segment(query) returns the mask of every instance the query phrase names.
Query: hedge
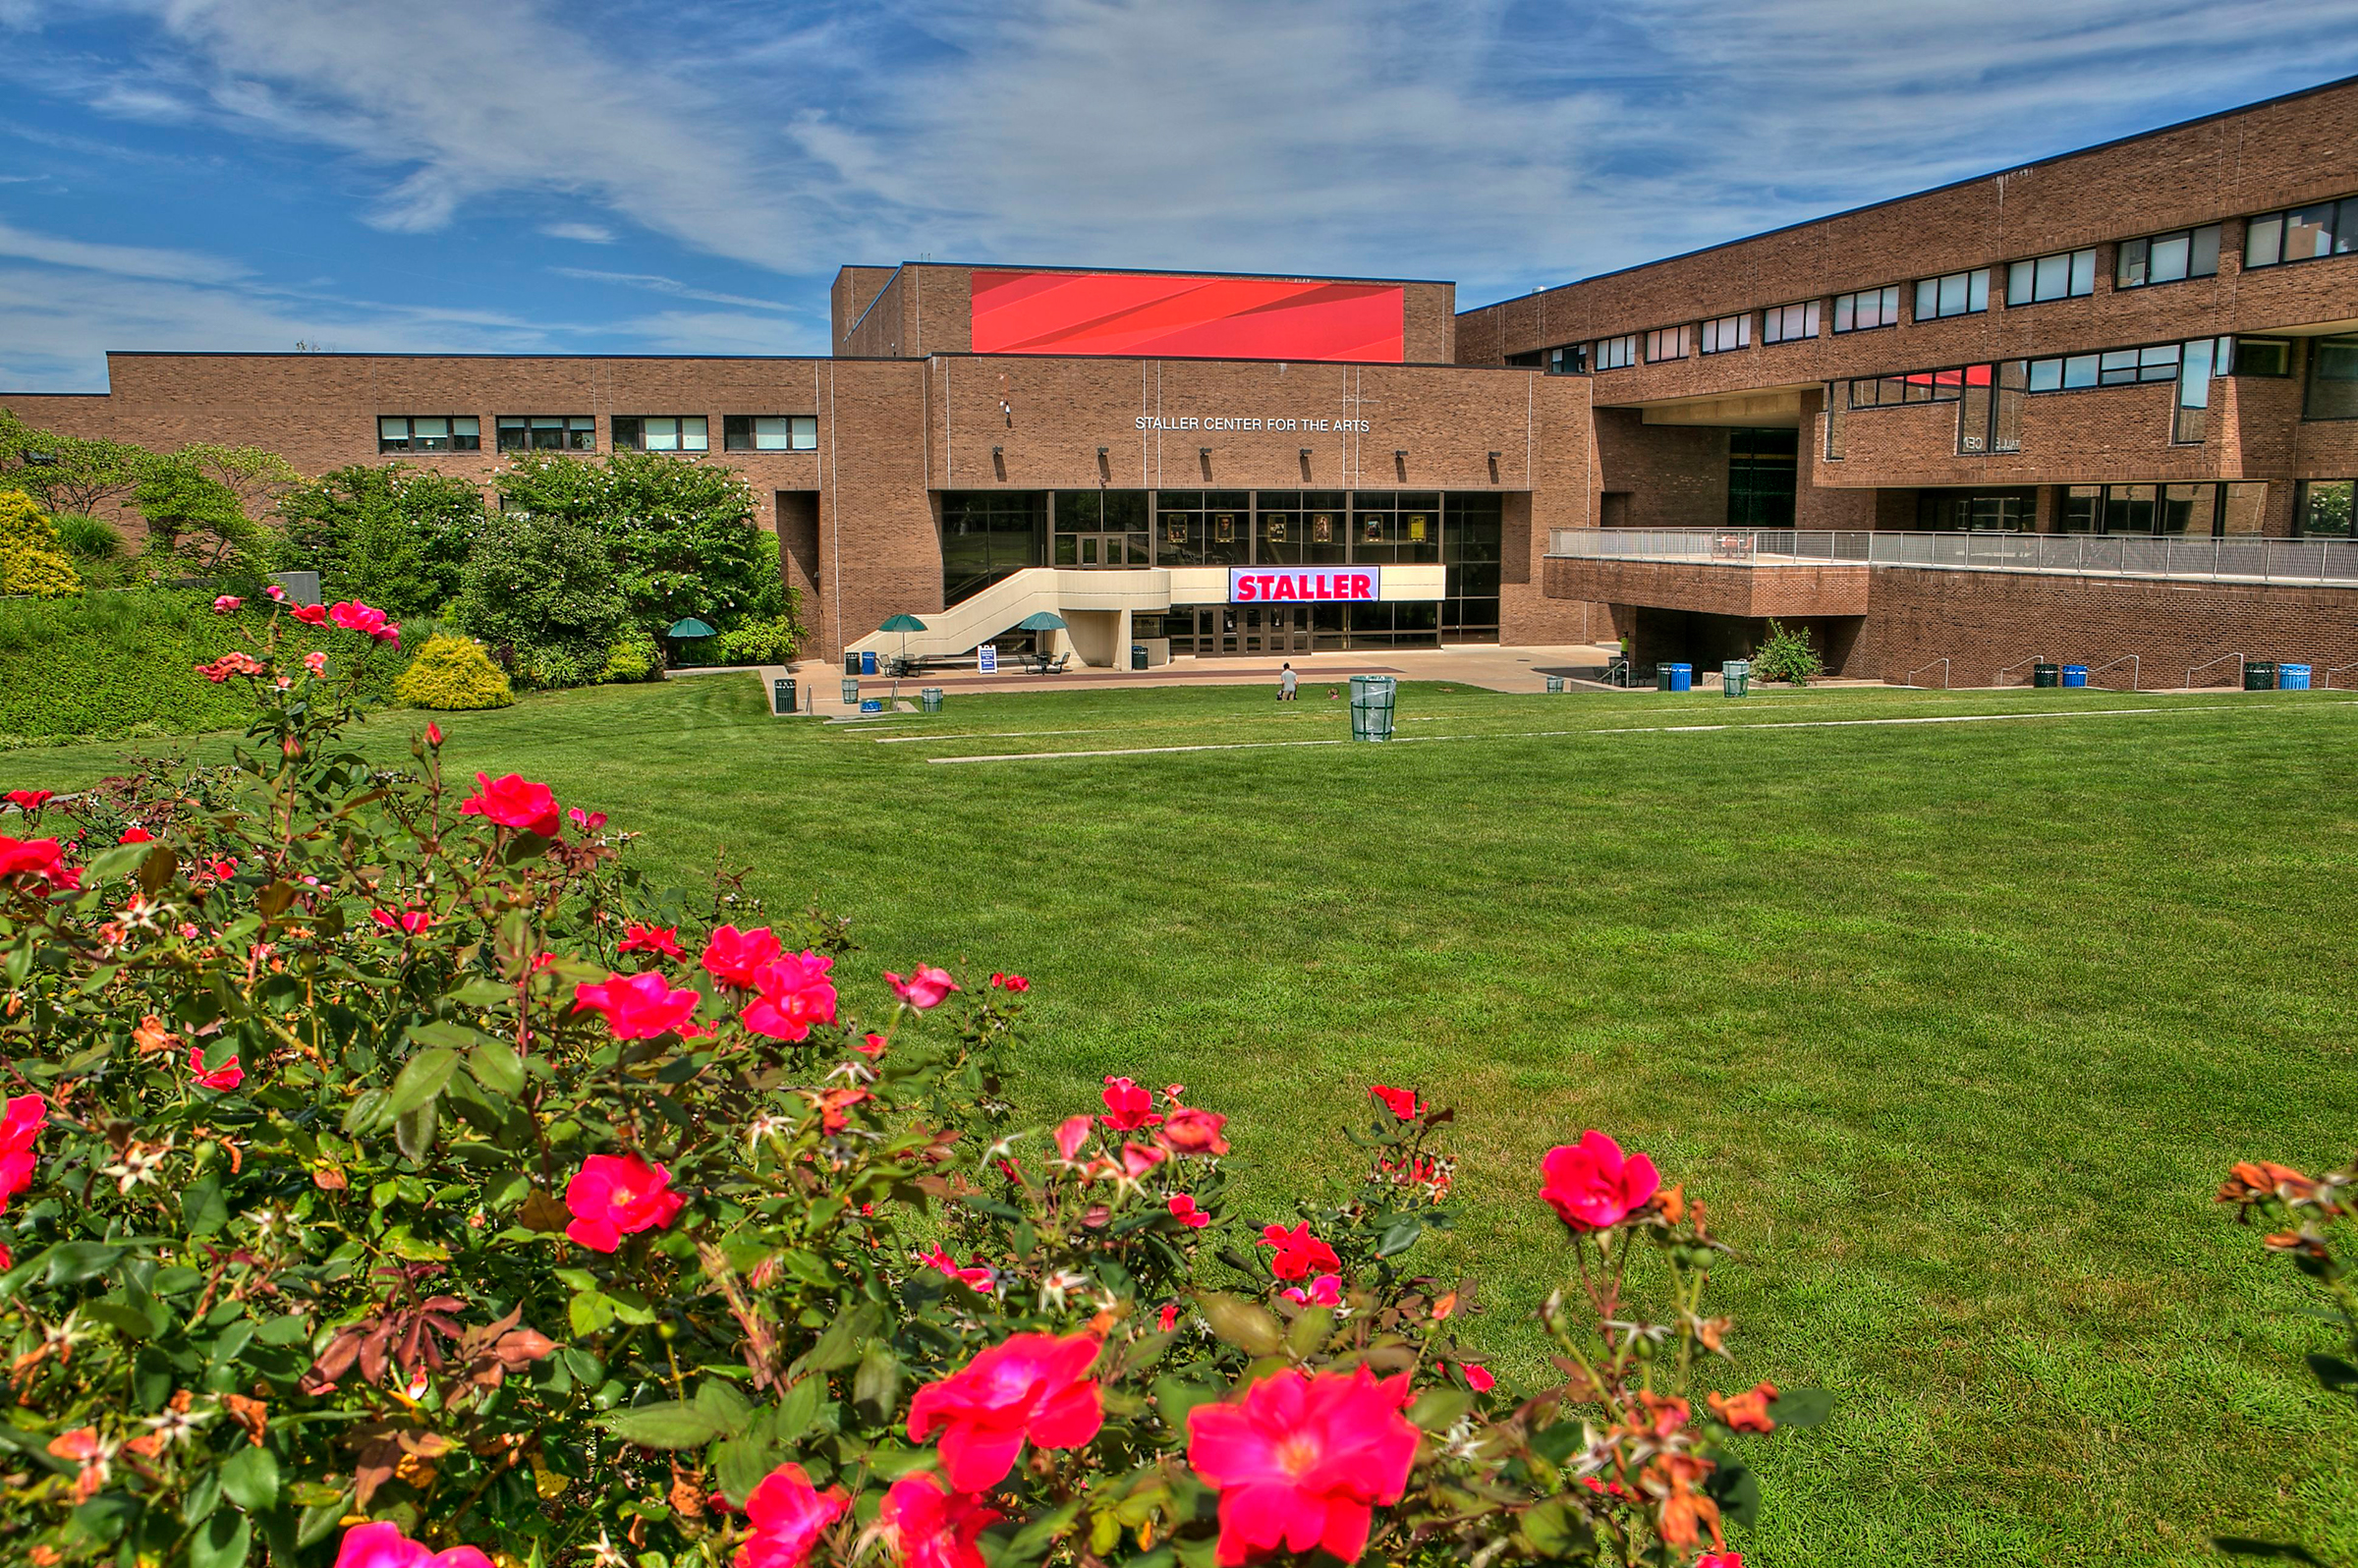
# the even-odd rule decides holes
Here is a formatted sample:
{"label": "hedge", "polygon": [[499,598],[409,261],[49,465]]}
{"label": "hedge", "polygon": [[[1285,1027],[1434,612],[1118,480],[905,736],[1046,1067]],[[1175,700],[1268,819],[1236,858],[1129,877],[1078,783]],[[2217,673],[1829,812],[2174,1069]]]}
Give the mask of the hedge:
{"label": "hedge", "polygon": [[[82,739],[126,739],[243,727],[256,710],[246,682],[215,684],[190,678],[192,667],[246,644],[239,628],[257,628],[269,607],[254,600],[227,617],[213,614],[210,594],[165,589],[140,589],[50,599],[0,597],[0,747]],[[400,653],[378,645],[365,655],[364,692],[383,701],[406,661]],[[328,648],[333,659],[349,657],[356,639],[288,623],[288,646]],[[428,628],[413,623],[409,641],[421,644]]]}

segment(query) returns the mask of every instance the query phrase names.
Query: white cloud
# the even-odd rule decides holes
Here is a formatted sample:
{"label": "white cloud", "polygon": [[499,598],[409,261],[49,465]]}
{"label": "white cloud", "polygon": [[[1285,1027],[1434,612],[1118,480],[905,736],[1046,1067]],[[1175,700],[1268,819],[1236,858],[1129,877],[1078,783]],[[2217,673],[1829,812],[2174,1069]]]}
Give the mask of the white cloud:
{"label": "white cloud", "polygon": [[766,300],[701,289],[665,276],[649,274],[635,274],[558,266],[547,269],[553,274],[586,281],[598,282],[709,303],[766,311],[793,312],[797,308]]}
{"label": "white cloud", "polygon": [[198,283],[223,283],[245,276],[249,270],[241,264],[185,252],[88,243],[27,232],[0,220],[0,256],[130,277],[172,280]]}
{"label": "white cloud", "polygon": [[596,245],[612,245],[616,239],[615,231],[600,225],[579,222],[560,222],[543,225],[540,232],[553,238]]}

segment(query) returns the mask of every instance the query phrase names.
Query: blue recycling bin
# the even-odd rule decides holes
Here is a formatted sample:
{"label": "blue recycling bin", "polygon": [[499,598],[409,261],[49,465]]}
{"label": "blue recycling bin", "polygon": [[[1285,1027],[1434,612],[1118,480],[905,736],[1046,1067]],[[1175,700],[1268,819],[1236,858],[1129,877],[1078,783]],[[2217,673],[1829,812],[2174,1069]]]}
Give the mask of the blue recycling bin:
{"label": "blue recycling bin", "polygon": [[2277,666],[2277,690],[2304,691],[2311,689],[2311,664],[2279,662]]}
{"label": "blue recycling bin", "polygon": [[1691,663],[1672,662],[1662,666],[1668,677],[1668,690],[1675,692],[1688,692],[1692,690],[1693,678],[1693,667]]}
{"label": "blue recycling bin", "polygon": [[2065,688],[2085,688],[2088,683],[2088,667],[2083,664],[2064,664],[2061,669],[2061,686]]}
{"label": "blue recycling bin", "polygon": [[872,677],[878,673],[877,654],[872,650],[863,650],[860,655],[861,665],[860,674]]}
{"label": "blue recycling bin", "polygon": [[881,713],[884,709],[884,703],[882,699],[872,698],[865,698],[860,700],[859,709],[862,714]]}

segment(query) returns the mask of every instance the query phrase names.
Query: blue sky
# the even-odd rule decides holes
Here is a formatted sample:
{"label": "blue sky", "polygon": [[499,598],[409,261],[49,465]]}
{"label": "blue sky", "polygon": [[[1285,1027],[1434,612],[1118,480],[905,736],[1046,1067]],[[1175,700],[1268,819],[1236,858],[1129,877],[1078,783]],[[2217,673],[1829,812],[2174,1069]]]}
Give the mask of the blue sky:
{"label": "blue sky", "polygon": [[112,349],[824,354],[828,282],[841,262],[951,259],[1453,278],[1466,307],[2358,73],[2358,0],[986,0],[775,3],[771,0],[0,0],[0,390],[99,390]]}

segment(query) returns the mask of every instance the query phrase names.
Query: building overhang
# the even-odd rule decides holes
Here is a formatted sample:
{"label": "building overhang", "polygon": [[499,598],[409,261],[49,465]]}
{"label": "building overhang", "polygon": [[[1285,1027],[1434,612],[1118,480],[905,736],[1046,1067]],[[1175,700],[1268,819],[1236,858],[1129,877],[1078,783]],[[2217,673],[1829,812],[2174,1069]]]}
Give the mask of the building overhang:
{"label": "building overhang", "polygon": [[1765,388],[1738,392],[1613,406],[1638,408],[1644,424],[1735,427],[1798,427],[1802,420],[1804,393],[1818,387],[1812,384]]}
{"label": "building overhang", "polygon": [[1866,564],[1747,565],[1712,562],[1655,562],[1550,556],[1544,561],[1544,593],[1550,598],[1627,605],[1747,618],[1859,616],[1867,614],[1870,569]]}

